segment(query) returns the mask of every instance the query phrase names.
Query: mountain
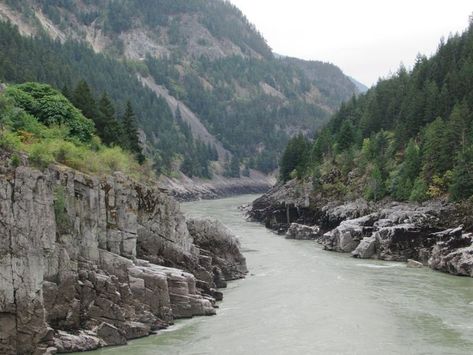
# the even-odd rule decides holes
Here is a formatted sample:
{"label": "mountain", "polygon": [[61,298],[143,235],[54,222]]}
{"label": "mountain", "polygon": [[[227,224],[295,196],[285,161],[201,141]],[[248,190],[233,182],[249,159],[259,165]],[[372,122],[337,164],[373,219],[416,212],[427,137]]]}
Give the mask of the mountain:
{"label": "mountain", "polygon": [[170,174],[179,169],[189,176],[209,177],[213,174],[240,176],[239,165],[243,164],[245,174],[253,168],[268,173],[276,168],[278,158],[289,138],[300,131],[309,134],[319,128],[342,103],[360,91],[337,67],[330,64],[275,57],[263,37],[238,9],[228,2],[219,0],[144,0],[55,1],[35,0],[7,0],[0,3],[0,17],[16,25],[21,36],[10,25],[2,25],[5,39],[16,38],[2,42],[2,65],[0,79],[9,82],[38,81],[49,83],[58,88],[74,88],[81,79],[85,79],[95,94],[107,91],[120,114],[128,98],[134,105],[146,155],[154,160],[158,171]]}
{"label": "mountain", "polygon": [[314,192],[342,199],[364,197],[370,200],[380,200],[387,197],[400,201],[419,201],[448,197],[453,201],[465,200],[473,197],[473,21],[468,28],[464,33],[455,35],[440,43],[438,50],[432,57],[419,56],[413,69],[409,71],[402,67],[389,79],[383,80],[364,94],[358,96],[343,104],[312,143],[301,137],[294,138],[288,146],[283,157],[281,169],[281,180],[287,180],[293,177],[312,177]]}
{"label": "mountain", "polygon": [[360,93],[365,93],[369,88],[365,85],[362,83],[351,77],[348,78],[355,84],[355,85]]}

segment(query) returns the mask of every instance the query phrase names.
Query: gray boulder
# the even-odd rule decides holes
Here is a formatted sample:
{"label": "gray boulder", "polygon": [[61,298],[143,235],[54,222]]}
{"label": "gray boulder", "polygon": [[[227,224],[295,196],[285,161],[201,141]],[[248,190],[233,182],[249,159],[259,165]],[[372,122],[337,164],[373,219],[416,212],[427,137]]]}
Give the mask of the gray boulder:
{"label": "gray boulder", "polygon": [[336,228],[329,232],[325,233],[319,242],[323,245],[326,250],[342,252],[353,252],[357,247],[362,239],[372,234],[372,226],[377,217],[376,213],[358,218],[344,221]]}
{"label": "gray boulder", "polygon": [[377,239],[375,235],[371,235],[371,236],[363,238],[356,248],[352,253],[353,256],[357,258],[363,259],[367,259],[371,258],[376,255],[376,251]]}
{"label": "gray boulder", "polygon": [[423,264],[422,263],[412,259],[408,259],[407,262],[407,267],[410,268],[422,268],[423,266]]}
{"label": "gray boulder", "polygon": [[463,233],[463,229],[460,225],[460,227],[443,231],[435,234],[441,240],[434,246],[428,263],[431,268],[456,275],[469,276],[473,277],[473,234],[469,233]]}
{"label": "gray boulder", "polygon": [[286,239],[307,240],[315,240],[321,236],[320,229],[318,226],[308,226],[296,223],[292,223],[290,227],[286,233]]}
{"label": "gray boulder", "polygon": [[189,232],[193,239],[194,244],[200,248],[202,254],[208,257],[206,262],[211,264],[214,268],[214,275],[220,271],[222,272],[225,281],[238,279],[244,277],[248,271],[245,258],[240,251],[240,244],[237,237],[224,225],[219,221],[211,219],[197,219],[193,218],[187,220],[187,225]]}

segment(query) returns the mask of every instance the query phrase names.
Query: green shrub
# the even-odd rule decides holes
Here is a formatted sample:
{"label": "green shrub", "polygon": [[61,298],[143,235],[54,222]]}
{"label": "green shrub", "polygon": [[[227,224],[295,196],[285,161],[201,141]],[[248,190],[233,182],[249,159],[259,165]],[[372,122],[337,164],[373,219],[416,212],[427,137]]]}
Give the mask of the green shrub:
{"label": "green shrub", "polygon": [[111,148],[105,148],[98,152],[95,161],[95,168],[97,172],[104,171],[108,173],[119,171],[126,173],[132,173],[132,166],[135,165],[133,159],[119,147],[113,147]]}
{"label": "green shrub", "polygon": [[42,169],[46,168],[49,165],[55,161],[54,157],[50,150],[47,142],[40,142],[32,145],[28,148],[29,160],[32,165]]}
{"label": "green shrub", "polygon": [[6,96],[12,101],[15,106],[21,108],[29,114],[37,118],[38,121],[48,126],[57,125],[66,125],[70,130],[70,136],[74,137],[83,142],[89,142],[95,130],[93,122],[83,116],[81,112],[76,108],[59,92],[48,85],[36,83],[26,83],[19,85],[13,85],[8,87],[5,92]]}
{"label": "green shrub", "polygon": [[[87,119],[60,94],[49,86],[33,83],[23,85],[9,86],[6,90],[6,95],[0,95],[3,109],[0,114],[0,148],[11,151],[23,151],[27,153],[31,164],[41,169],[45,168],[52,163],[56,162],[84,172],[102,175],[120,171],[139,180],[146,180],[154,178],[153,167],[148,164],[139,165],[132,154],[117,147],[109,148],[102,144],[100,138],[92,134],[93,128],[93,122]],[[22,161],[16,153],[11,160],[11,166],[18,166]]]}
{"label": "green shrub", "polygon": [[0,148],[4,149],[8,151],[12,151],[20,149],[21,143],[20,137],[19,137],[17,133],[12,132],[5,130],[0,130]]}
{"label": "green shrub", "polygon": [[19,155],[15,153],[16,154],[13,154],[10,160],[10,162],[11,166],[15,168],[19,166],[21,164],[21,160]]}

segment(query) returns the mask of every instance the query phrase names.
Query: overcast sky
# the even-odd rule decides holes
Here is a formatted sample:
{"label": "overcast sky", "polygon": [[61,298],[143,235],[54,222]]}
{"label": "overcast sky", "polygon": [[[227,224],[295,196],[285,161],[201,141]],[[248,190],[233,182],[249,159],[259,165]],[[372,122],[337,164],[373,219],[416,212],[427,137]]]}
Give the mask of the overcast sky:
{"label": "overcast sky", "polygon": [[394,1],[368,0],[229,0],[240,9],[265,37],[274,52],[304,59],[313,59],[331,62],[337,65],[346,73],[368,86],[375,83],[379,77],[385,77],[396,71],[401,62],[411,68],[418,53],[429,55],[434,53],[442,36],[447,38],[449,34],[464,30],[468,25],[468,19],[473,10],[473,0],[400,0]]}

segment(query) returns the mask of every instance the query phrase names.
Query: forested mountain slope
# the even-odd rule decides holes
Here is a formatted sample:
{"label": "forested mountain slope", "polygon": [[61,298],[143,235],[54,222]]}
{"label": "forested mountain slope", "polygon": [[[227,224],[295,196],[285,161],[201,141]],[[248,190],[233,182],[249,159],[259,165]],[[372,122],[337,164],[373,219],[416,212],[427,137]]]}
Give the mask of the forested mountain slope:
{"label": "forested mountain slope", "polygon": [[351,198],[363,196],[376,201],[388,196],[396,200],[422,201],[432,198],[449,197],[453,200],[463,200],[473,196],[473,25],[471,21],[469,27],[464,33],[452,36],[447,40],[441,42],[435,55],[430,58],[419,56],[413,69],[409,71],[402,67],[390,79],[381,81],[366,93],[343,104],[324,129],[320,131],[315,142],[310,143],[301,136],[290,141],[282,160],[281,179],[286,180],[292,177],[313,177],[314,191],[323,194]]}
{"label": "forested mountain slope", "polygon": [[[221,166],[220,172],[237,177],[240,173],[238,165],[244,163],[245,169],[254,168],[267,172],[276,168],[278,156],[291,136],[298,132],[312,132],[323,124],[342,102],[358,92],[356,86],[337,68],[330,64],[275,57],[263,38],[238,9],[226,1],[214,0],[101,0],[97,1],[27,0],[23,1],[5,0],[0,3],[0,17],[15,24],[23,35],[35,35],[35,39],[21,39],[10,26],[3,26],[2,61],[7,64],[0,71],[0,79],[10,82],[33,80],[50,83],[59,88],[76,86],[80,79],[85,79],[96,93],[107,91],[120,111],[126,99],[130,99],[134,105],[148,156],[152,156],[162,171],[172,171],[179,167],[189,176],[211,176],[211,166]],[[219,164],[211,164],[217,147]],[[41,65],[27,60],[28,57],[39,58]],[[156,97],[164,92],[170,93],[166,100]],[[202,123],[204,129],[196,129],[195,119]],[[139,80],[147,85],[151,90],[143,88]],[[19,64],[16,59],[17,55],[24,60]]]}

